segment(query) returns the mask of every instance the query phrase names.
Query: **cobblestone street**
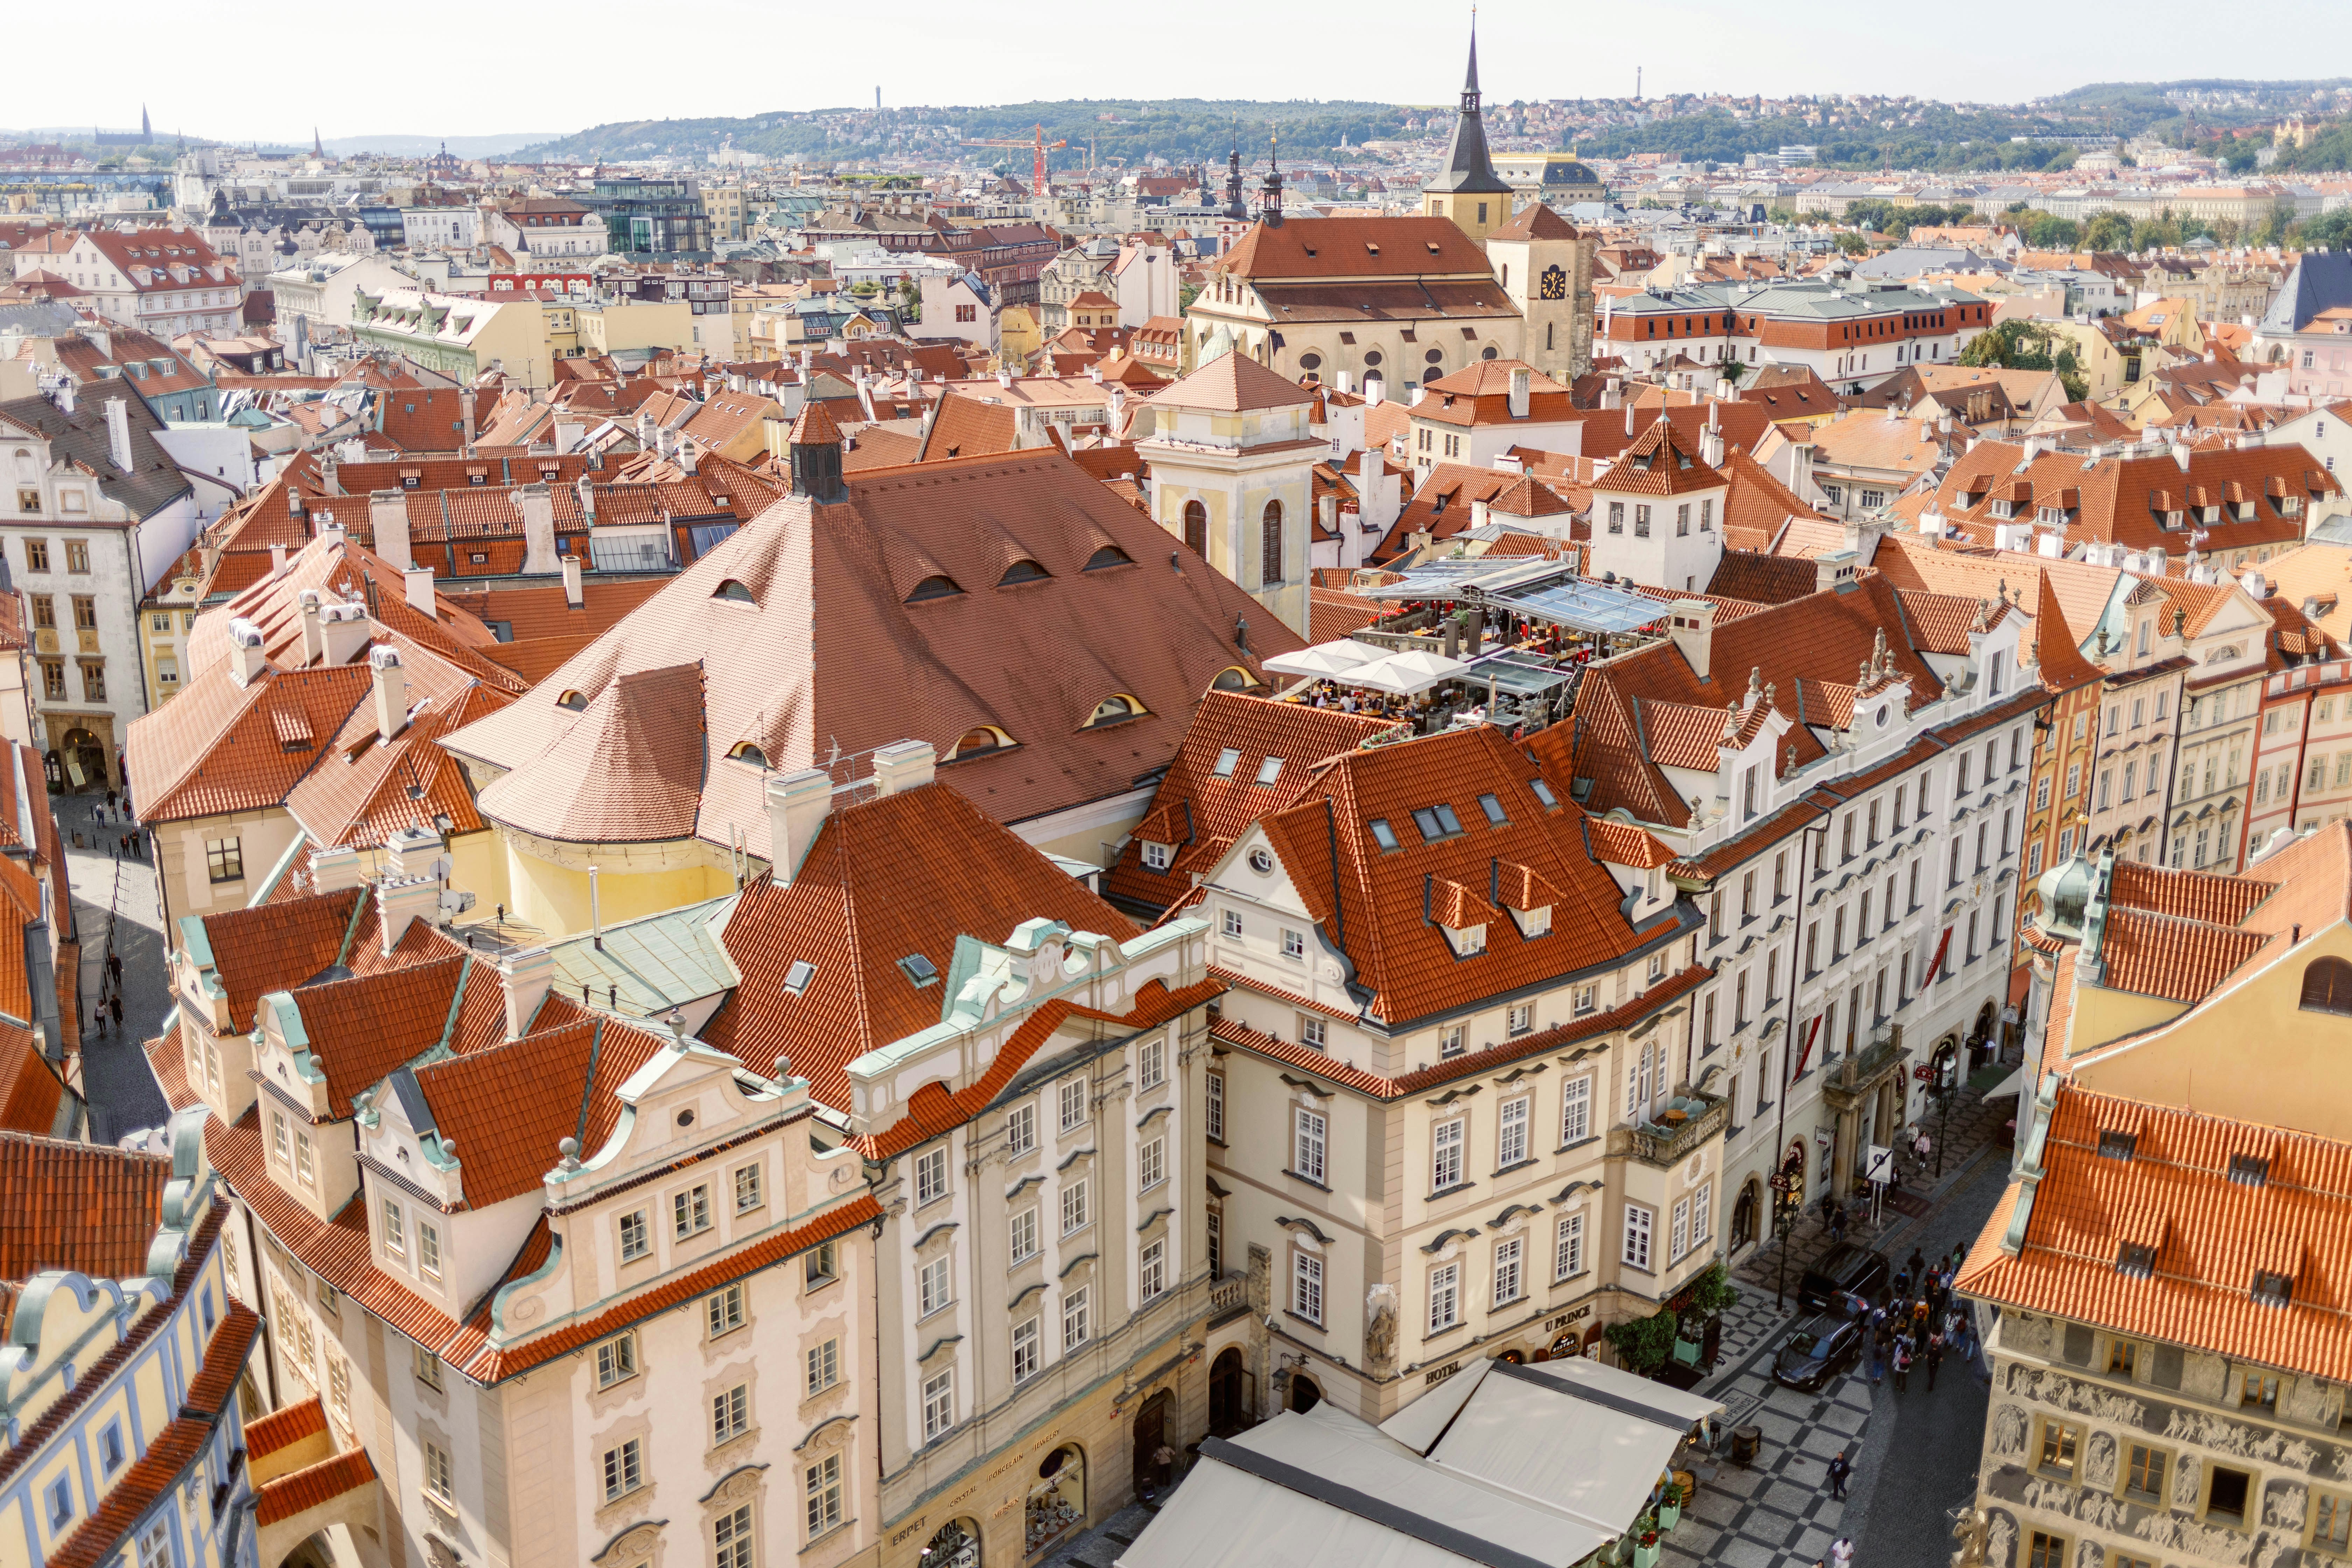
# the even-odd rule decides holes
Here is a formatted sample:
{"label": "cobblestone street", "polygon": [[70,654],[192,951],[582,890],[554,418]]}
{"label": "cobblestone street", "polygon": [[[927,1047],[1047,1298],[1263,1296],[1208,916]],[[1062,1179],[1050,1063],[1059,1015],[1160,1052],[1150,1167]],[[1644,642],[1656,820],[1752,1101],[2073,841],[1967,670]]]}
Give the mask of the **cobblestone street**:
{"label": "cobblestone street", "polygon": [[[169,1113],[140,1047],[155,1035],[171,1003],[156,879],[151,859],[121,859],[111,847],[130,828],[119,824],[98,825],[94,815],[104,795],[52,795],[51,803],[62,837],[82,956],[75,991],[81,1015],[84,1083],[95,1142],[110,1143],[131,1132],[159,1126]],[[121,962],[124,1024],[96,1027],[93,1009],[104,985],[110,933]]]}

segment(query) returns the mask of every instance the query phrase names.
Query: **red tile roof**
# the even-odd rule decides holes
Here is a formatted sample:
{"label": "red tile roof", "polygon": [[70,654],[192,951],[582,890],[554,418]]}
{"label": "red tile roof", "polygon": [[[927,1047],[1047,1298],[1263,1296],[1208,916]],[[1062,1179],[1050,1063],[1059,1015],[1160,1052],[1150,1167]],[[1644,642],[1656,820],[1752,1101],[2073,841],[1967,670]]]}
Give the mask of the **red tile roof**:
{"label": "red tile roof", "polygon": [[1301,405],[1314,402],[1314,393],[1238,352],[1222,354],[1181,378],[1160,387],[1149,394],[1150,407],[1201,410],[1229,413]]}
{"label": "red tile roof", "polygon": [[172,1174],[170,1158],[14,1132],[0,1132],[0,1191],[11,1195],[0,1211],[0,1281],[21,1281],[47,1269],[76,1270],[96,1278],[120,1279],[145,1273],[147,1253],[160,1222],[163,1192]]}
{"label": "red tile roof", "polygon": [[257,1458],[265,1458],[308,1436],[323,1434],[327,1430],[325,1415],[320,1399],[314,1395],[256,1418],[246,1425],[245,1433],[249,1456]]}
{"label": "red tile roof", "polygon": [[256,1524],[265,1528],[331,1501],[352,1490],[374,1484],[378,1476],[365,1448],[352,1448],[309,1467],[270,1479],[257,1489]]}

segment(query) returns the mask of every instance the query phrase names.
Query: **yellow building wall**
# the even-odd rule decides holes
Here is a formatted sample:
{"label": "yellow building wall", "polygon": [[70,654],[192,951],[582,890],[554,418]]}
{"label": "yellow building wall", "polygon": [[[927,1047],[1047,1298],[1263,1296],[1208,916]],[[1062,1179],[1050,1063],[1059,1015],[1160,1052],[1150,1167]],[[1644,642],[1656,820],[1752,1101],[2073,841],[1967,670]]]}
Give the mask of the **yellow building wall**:
{"label": "yellow building wall", "polygon": [[[504,846],[509,916],[541,931],[551,941],[588,931],[592,926],[589,876],[584,872],[546,861],[510,843]],[[661,912],[733,891],[733,879],[723,868],[699,864],[632,872],[625,865],[599,866],[596,885],[598,915],[605,925]],[[479,919],[485,911],[478,905],[467,919]],[[614,847],[616,856],[626,853],[623,847]]]}
{"label": "yellow building wall", "polygon": [[689,304],[685,300],[609,304],[581,308],[576,315],[580,345],[596,353],[661,349],[683,350],[694,342],[694,318]]}

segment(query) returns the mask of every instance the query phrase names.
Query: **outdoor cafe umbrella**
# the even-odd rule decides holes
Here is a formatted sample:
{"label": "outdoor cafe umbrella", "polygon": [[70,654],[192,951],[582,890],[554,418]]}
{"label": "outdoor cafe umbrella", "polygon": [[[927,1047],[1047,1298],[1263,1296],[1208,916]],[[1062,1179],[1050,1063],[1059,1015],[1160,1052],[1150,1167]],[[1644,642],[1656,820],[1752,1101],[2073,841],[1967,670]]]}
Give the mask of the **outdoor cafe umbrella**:
{"label": "outdoor cafe umbrella", "polygon": [[1411,649],[1346,672],[1345,682],[1400,696],[1414,695],[1460,677],[1469,667],[1465,662],[1423,649]]}
{"label": "outdoor cafe umbrella", "polygon": [[1384,660],[1391,651],[1343,637],[1265,659],[1262,667],[1271,673],[1317,679],[1339,677],[1361,666]]}

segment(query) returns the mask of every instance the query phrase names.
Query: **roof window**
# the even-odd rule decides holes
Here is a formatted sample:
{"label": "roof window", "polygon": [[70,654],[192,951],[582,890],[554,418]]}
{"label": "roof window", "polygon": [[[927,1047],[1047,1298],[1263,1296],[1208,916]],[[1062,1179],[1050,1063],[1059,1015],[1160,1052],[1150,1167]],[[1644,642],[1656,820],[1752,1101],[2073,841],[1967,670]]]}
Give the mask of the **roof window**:
{"label": "roof window", "polygon": [[1145,715],[1148,710],[1137,700],[1123,694],[1113,694],[1097,704],[1084,727],[1091,728],[1106,726]]}
{"label": "roof window", "polygon": [[1507,822],[1507,816],[1497,796],[1490,793],[1478,795],[1477,800],[1490,825],[1500,826]]}
{"label": "roof window", "polygon": [[578,689],[568,689],[557,699],[557,705],[562,708],[576,711],[584,710],[588,704],[585,696]]}
{"label": "roof window", "polygon": [[1094,571],[1123,564],[1132,563],[1131,557],[1115,545],[1105,545],[1095,552],[1087,562],[1084,570]]}
{"label": "roof window", "polygon": [[1401,847],[1399,838],[1390,822],[1385,819],[1371,819],[1369,823],[1369,828],[1378,847],[1384,852],[1392,852]]}
{"label": "roof window", "polygon": [[919,581],[903,603],[910,604],[961,595],[964,592],[951,578],[942,574],[935,574]]}
{"label": "roof window", "polygon": [[802,994],[813,979],[815,973],[815,965],[806,961],[795,960],[789,965],[782,982],[782,987],[786,994],[796,997]]}
{"label": "roof window", "polygon": [[1463,830],[1452,807],[1446,803],[1439,803],[1430,807],[1415,808],[1412,812],[1413,820],[1425,842],[1434,842],[1461,834]]}
{"label": "roof window", "polygon": [[939,980],[939,972],[936,965],[924,954],[913,953],[898,960],[898,965],[912,984],[919,988],[926,987]]}
{"label": "roof window", "polygon": [[1238,761],[1239,753],[1236,748],[1225,748],[1220,751],[1213,771],[1213,776],[1229,779],[1234,775]]}
{"label": "roof window", "polygon": [[2259,1270],[2254,1273],[2250,1291],[2251,1298],[2258,1304],[2284,1308],[2291,1303],[2293,1285],[2292,1277],[2283,1273]]}
{"label": "roof window", "polygon": [[2131,1160],[2136,1149],[2136,1134],[2130,1131],[2106,1131],[2100,1134],[2097,1152],[2101,1157],[2127,1162]]}
{"label": "roof window", "polygon": [[1545,779],[1538,777],[1529,781],[1529,788],[1540,804],[1548,809],[1557,808],[1559,802]]}
{"label": "roof window", "polygon": [[960,761],[1009,748],[1014,743],[1007,733],[992,726],[981,726],[968,731],[959,740],[950,754],[949,761]]}
{"label": "roof window", "polygon": [[755,605],[757,601],[751,590],[738,580],[730,578],[722,582],[712,595],[712,598],[723,601]]}
{"label": "roof window", "polygon": [[1047,579],[1051,575],[1035,561],[1025,558],[1013,563],[1000,578],[998,587]]}
{"label": "roof window", "polygon": [[2261,1187],[2266,1184],[2270,1161],[2266,1157],[2243,1153],[2231,1155],[2228,1167],[2228,1178],[2231,1183],[2251,1187]]}
{"label": "roof window", "polygon": [[1256,773],[1255,783],[1262,786],[1270,786],[1276,783],[1280,776],[1285,763],[1285,759],[1275,756],[1267,756],[1263,761]]}
{"label": "roof window", "polygon": [[2129,1278],[2142,1279],[2149,1279],[2153,1272],[2156,1252],[2155,1247],[2148,1244],[2125,1241],[2120,1246],[2116,1266],[2117,1273]]}
{"label": "roof window", "polygon": [[729,754],[732,759],[748,763],[763,769],[769,765],[764,751],[759,746],[750,742],[738,743]]}

